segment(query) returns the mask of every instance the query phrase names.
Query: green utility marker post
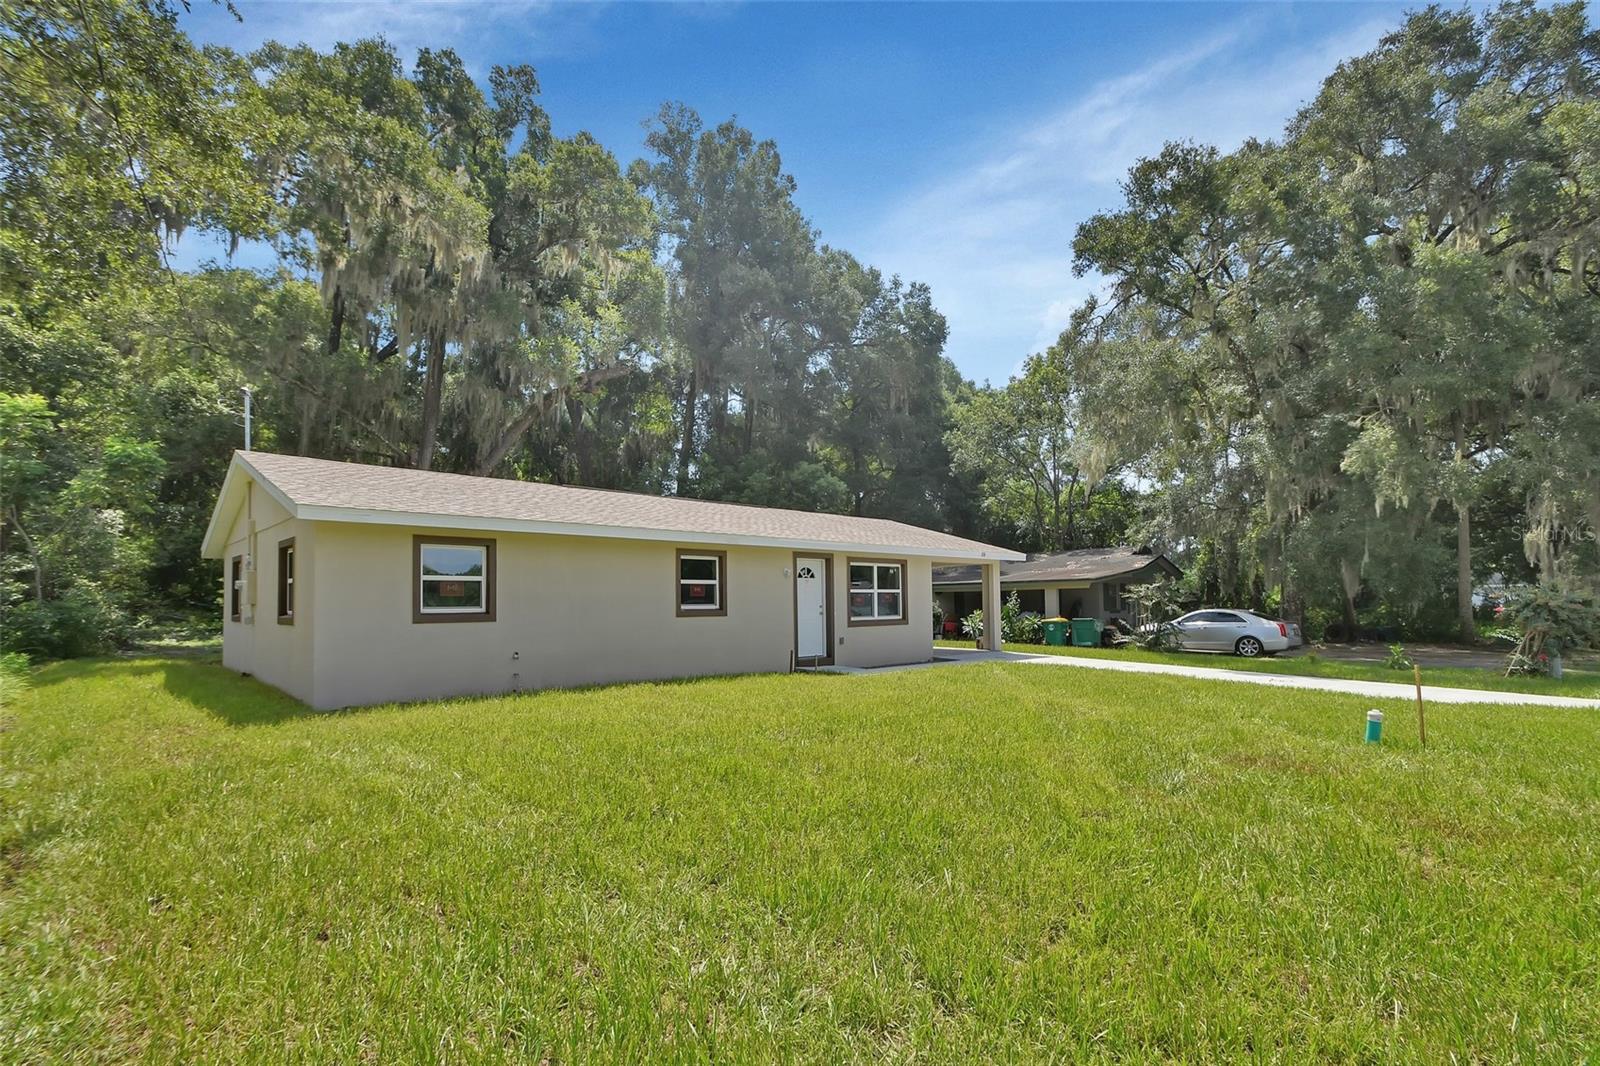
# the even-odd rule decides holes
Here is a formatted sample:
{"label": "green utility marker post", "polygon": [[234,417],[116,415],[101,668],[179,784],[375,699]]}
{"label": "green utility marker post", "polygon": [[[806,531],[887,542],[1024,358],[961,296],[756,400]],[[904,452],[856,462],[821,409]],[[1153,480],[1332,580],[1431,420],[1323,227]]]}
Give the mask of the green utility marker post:
{"label": "green utility marker post", "polygon": [[1367,712],[1366,732],[1365,739],[1367,743],[1381,743],[1382,727],[1384,715],[1380,710],[1374,709]]}

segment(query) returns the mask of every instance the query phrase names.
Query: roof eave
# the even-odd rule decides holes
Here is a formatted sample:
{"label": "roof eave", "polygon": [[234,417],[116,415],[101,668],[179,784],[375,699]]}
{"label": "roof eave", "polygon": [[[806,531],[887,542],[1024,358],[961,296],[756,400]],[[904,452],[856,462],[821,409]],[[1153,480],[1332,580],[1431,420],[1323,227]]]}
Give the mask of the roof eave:
{"label": "roof eave", "polygon": [[239,460],[235,458],[230,464],[203,536],[200,555],[204,559],[222,559],[226,546],[225,540],[228,527],[239,506],[239,495],[243,490],[243,482],[248,476],[240,472]]}
{"label": "roof eave", "polygon": [[[1166,571],[1175,577],[1182,577],[1182,570],[1163,555],[1153,557],[1138,566],[1117,571],[1070,577],[1053,576],[1041,577],[1035,572],[1025,571],[1002,575],[1002,585],[1013,584],[1069,585],[1105,581],[1137,575],[1153,569]],[[938,587],[975,586],[982,584],[980,579],[941,579],[936,576],[933,583]]]}
{"label": "roof eave", "polygon": [[226,538],[232,516],[236,513],[248,484],[258,484],[293,517],[299,517],[295,502],[259,473],[237,450],[231,460],[201,544],[201,558],[222,559],[226,552]]}
{"label": "roof eave", "polygon": [[536,520],[436,514],[310,505],[299,505],[293,512],[301,520],[401,526],[487,532],[526,533],[727,546],[744,546],[853,553],[882,556],[891,555],[937,560],[990,562],[1019,561],[1026,557],[1021,553],[985,544],[975,549],[922,547],[741,534],[722,534],[703,531],[540,521]]}

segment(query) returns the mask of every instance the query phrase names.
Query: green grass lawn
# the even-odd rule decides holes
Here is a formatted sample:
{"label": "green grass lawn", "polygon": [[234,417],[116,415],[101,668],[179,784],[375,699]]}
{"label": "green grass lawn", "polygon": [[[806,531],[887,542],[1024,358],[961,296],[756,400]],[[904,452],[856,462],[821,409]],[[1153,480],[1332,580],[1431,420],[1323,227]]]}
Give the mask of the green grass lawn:
{"label": "green grass lawn", "polygon": [[[1412,684],[1411,670],[1395,670],[1378,663],[1353,662],[1321,657],[1314,654],[1246,659],[1230,655],[1149,651],[1131,646],[1119,648],[1085,648],[1007,643],[1003,646],[1007,651],[1158,663],[1259,672]],[[1422,667],[1423,685],[1547,694],[1600,699],[1600,666],[1586,660],[1575,666],[1568,666],[1560,680],[1537,676],[1504,676],[1501,671],[1463,667]],[[938,646],[972,648],[973,640],[935,640]]]}
{"label": "green grass lawn", "polygon": [[458,1061],[1287,1059],[1297,1061],[1582,1061],[1600,1042],[1600,713],[1555,708],[1429,707],[1429,750],[1419,751],[1408,706],[1393,701],[1383,747],[1359,743],[1366,700],[1156,677],[986,664],[871,676],[776,676],[606,688],[319,715],[206,661],[152,659],[49,665],[0,715],[0,1061]]}

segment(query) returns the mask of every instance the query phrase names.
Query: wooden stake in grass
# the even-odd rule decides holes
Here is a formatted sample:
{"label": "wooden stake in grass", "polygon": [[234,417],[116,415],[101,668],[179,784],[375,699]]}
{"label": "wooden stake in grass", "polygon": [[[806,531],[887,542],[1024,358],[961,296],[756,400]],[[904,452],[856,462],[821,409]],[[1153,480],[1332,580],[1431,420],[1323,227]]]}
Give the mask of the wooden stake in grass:
{"label": "wooden stake in grass", "polygon": [[1422,749],[1426,747],[1426,735],[1420,672],[1420,666],[1414,663],[1413,667],[1418,711],[1419,729],[1419,735]]}

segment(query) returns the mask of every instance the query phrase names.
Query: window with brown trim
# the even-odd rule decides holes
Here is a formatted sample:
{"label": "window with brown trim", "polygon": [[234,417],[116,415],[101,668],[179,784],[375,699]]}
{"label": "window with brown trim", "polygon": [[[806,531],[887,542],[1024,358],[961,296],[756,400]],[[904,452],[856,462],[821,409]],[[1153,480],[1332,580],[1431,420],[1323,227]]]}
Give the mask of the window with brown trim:
{"label": "window with brown trim", "polygon": [[847,614],[847,625],[905,624],[904,582],[905,562],[901,560],[850,559],[848,563],[849,584]]}
{"label": "window with brown trim", "polygon": [[679,549],[676,554],[676,612],[678,616],[724,616],[727,612],[727,594],[726,553],[721,551]]}
{"label": "window with brown trim", "polygon": [[242,620],[241,608],[243,587],[243,556],[235,556],[231,558],[230,569],[229,592],[230,619],[236,623]]}
{"label": "window with brown trim", "polygon": [[495,621],[496,608],[496,541],[490,539],[419,535],[414,535],[413,582],[413,621],[417,623]]}
{"label": "window with brown trim", "polygon": [[296,555],[294,538],[288,538],[279,542],[277,562],[277,615],[279,624],[292,624],[294,619],[295,593],[295,567]]}

